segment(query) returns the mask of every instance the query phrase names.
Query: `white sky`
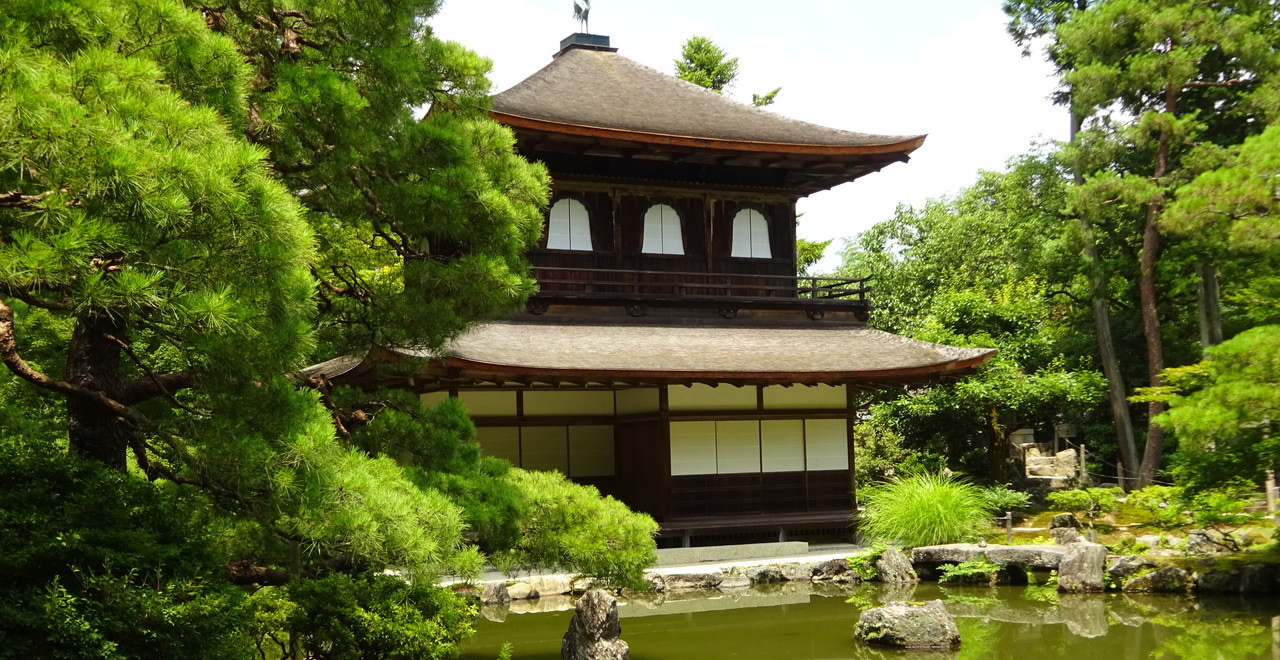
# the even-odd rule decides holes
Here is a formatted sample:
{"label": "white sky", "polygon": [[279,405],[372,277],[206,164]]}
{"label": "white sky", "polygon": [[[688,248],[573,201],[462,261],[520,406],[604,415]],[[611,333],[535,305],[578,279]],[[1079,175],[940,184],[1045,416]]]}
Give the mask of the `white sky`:
{"label": "white sky", "polygon": [[[683,42],[695,34],[709,37],[740,62],[739,77],[729,95],[743,101],[781,85],[782,90],[769,110],[805,121],[847,130],[894,135],[927,133],[929,137],[908,163],[890,165],[883,171],[801,200],[799,236],[814,240],[837,239],[819,267],[835,268],[841,241],[892,215],[897,204],[920,205],[927,199],[951,194],[973,182],[979,169],[999,170],[1009,158],[1028,151],[1033,141],[1067,139],[1067,113],[1046,100],[1056,84],[1050,67],[1038,55],[1024,59],[1006,34],[999,0],[813,0],[786,2],[750,0],[594,0],[589,31],[609,36],[621,55],[669,74]],[[495,91],[503,91],[549,63],[562,38],[580,29],[572,17],[573,0],[446,0],[442,11],[430,22],[439,37],[459,42],[494,61],[491,77]]]}

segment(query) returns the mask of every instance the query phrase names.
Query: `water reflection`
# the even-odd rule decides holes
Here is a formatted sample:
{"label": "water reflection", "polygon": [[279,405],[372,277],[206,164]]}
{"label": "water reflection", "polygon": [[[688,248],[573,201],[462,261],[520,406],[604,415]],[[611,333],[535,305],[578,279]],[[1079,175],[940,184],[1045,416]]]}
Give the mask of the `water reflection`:
{"label": "water reflection", "polygon": [[[1125,594],[1059,595],[1049,589],[1030,587],[941,587],[935,584],[842,586],[783,583],[766,588],[721,592],[640,595],[620,602],[623,634],[636,660],[669,660],[691,658],[770,658],[854,658],[903,660],[1003,658],[1140,659],[1221,659],[1280,658],[1280,601],[1276,599],[1206,598],[1195,600],[1178,596]],[[907,653],[869,648],[853,640],[851,632],[861,610],[894,600],[922,601],[940,598],[957,621],[963,642],[959,653]],[[514,644],[516,659],[549,660],[559,657],[560,638],[569,624],[571,598],[512,603],[511,607],[487,608],[476,635],[464,648],[464,660],[494,659],[504,640]]]}

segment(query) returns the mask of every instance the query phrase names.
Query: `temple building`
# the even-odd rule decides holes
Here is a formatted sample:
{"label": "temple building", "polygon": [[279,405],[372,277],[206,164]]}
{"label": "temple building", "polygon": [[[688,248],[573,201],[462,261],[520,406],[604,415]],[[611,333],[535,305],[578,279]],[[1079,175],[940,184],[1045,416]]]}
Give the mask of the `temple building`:
{"label": "temple building", "polygon": [[472,413],[484,451],[527,469],[558,470],[655,517],[669,545],[785,537],[799,533],[847,530],[856,495],[853,432],[861,391],[916,386],[965,376],[990,357],[991,351],[920,342],[869,328],[869,281],[796,275],[796,200],[907,160],[925,137],[871,135],[812,125],[749,106],[633,62],[610,48],[607,37],[575,33],[545,68],[493,98],[492,117],[515,131],[520,153],[549,167],[554,187],[543,243],[528,254],[540,290],[511,319],[474,326],[439,356],[383,349],[326,373],[335,382],[359,383],[375,363],[405,354],[431,358],[426,368],[393,384],[420,392],[426,403],[459,396]]}

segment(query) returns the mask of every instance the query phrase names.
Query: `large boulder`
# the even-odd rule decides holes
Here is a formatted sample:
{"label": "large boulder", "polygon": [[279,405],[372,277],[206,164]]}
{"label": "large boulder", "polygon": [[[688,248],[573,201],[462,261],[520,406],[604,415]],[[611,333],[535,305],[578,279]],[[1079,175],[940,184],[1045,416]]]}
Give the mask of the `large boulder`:
{"label": "large boulder", "polygon": [[745,574],[752,584],[771,584],[781,582],[785,579],[781,571],[778,567],[771,565],[757,566],[750,567],[745,570]]}
{"label": "large boulder", "polygon": [[1174,593],[1187,591],[1191,583],[1191,575],[1183,569],[1173,566],[1165,566],[1150,572],[1139,574],[1131,578],[1123,584],[1122,590],[1128,592],[1157,592]]}
{"label": "large boulder", "polygon": [[819,564],[814,567],[812,573],[812,579],[819,581],[832,581],[839,582],[858,581],[858,577],[850,571],[847,558],[837,558]]}
{"label": "large boulder", "polygon": [[724,578],[723,572],[716,571],[712,572],[688,573],[677,573],[667,574],[663,576],[666,591],[696,589],[715,589],[719,587]]}
{"label": "large boulder", "polygon": [[502,605],[510,602],[511,600],[506,584],[500,581],[495,581],[485,585],[480,598],[483,603],[488,604]]}
{"label": "large boulder", "polygon": [[879,580],[888,583],[914,583],[919,581],[918,577],[912,566],[912,562],[897,548],[889,546],[875,562]]}
{"label": "large boulder", "polygon": [[621,631],[615,598],[603,590],[594,589],[586,592],[578,602],[568,630],[563,637],[561,651],[562,660],[629,660],[629,649],[627,643],[619,638]]}
{"label": "large boulder", "polygon": [[1061,527],[1057,528],[1052,528],[1048,531],[1057,545],[1068,545],[1083,542],[1084,538],[1078,529],[1069,527]]}
{"label": "large boulder", "polygon": [[1211,555],[1228,553],[1234,548],[1234,540],[1221,532],[1210,529],[1202,529],[1189,531],[1184,552],[1189,555]]}
{"label": "large boulder", "polygon": [[912,550],[912,561],[917,565],[938,565],[946,563],[957,564],[983,557],[1003,567],[1012,567],[1052,570],[1056,570],[1067,547],[1052,545],[1022,545],[1014,546],[994,545],[982,546],[975,544],[949,544],[945,545],[919,547]]}
{"label": "large boulder", "polygon": [[1123,584],[1131,577],[1145,569],[1154,567],[1155,563],[1147,557],[1140,555],[1125,555],[1112,560],[1106,571],[1107,577],[1115,584]]}
{"label": "large boulder", "polygon": [[1072,528],[1079,529],[1081,525],[1076,516],[1071,512],[1056,514],[1051,520],[1049,525],[1050,529],[1065,528]]}
{"label": "large boulder", "polygon": [[910,649],[947,650],[958,648],[961,643],[959,632],[952,616],[947,611],[939,599],[920,605],[897,602],[866,610],[861,615],[855,629],[855,637],[867,643]]}
{"label": "large boulder", "polygon": [[1070,593],[1091,592],[1100,592],[1104,590],[1104,573],[1107,557],[1106,547],[1095,543],[1081,542],[1068,545],[1059,564],[1058,573],[1058,585],[1059,591]]}

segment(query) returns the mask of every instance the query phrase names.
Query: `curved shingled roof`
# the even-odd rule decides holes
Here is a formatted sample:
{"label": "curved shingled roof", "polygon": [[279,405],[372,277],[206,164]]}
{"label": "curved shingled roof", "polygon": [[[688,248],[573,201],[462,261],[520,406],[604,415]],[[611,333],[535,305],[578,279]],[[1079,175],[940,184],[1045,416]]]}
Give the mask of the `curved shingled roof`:
{"label": "curved shingled roof", "polygon": [[[963,348],[919,341],[860,326],[815,328],[783,327],[779,328],[617,325],[595,324],[494,322],[476,325],[449,344],[440,364],[475,375],[560,378],[599,381],[637,379],[645,381],[732,380],[791,382],[858,382],[869,383],[922,382],[966,374],[993,355],[993,349]],[[430,354],[402,349],[395,352],[423,357]]]}
{"label": "curved shingled roof", "polygon": [[558,55],[549,65],[493,98],[492,110],[499,121],[509,117],[568,126],[606,129],[656,135],[724,141],[836,148],[841,152],[880,153],[900,151],[906,153],[918,147],[925,136],[885,136],[839,130],[796,120],[756,108],[642,65],[612,52],[572,47]]}

